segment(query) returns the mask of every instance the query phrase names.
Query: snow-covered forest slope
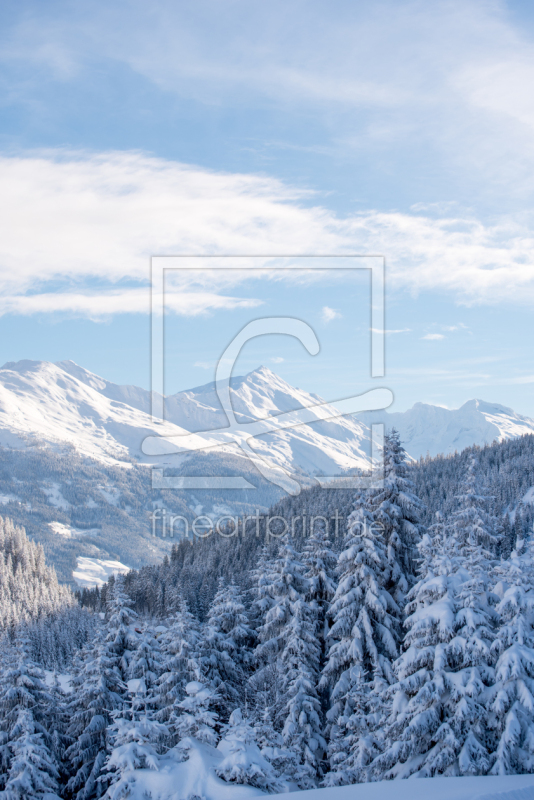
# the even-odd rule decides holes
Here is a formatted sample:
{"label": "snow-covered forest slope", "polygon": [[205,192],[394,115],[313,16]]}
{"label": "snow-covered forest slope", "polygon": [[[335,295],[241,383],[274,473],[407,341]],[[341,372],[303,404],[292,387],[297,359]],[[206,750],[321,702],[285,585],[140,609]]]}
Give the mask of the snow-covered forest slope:
{"label": "snow-covered forest slope", "polygon": [[[178,585],[193,610],[202,618],[215,594],[219,577],[232,578],[242,585],[246,584],[248,571],[254,568],[261,548],[269,538],[274,547],[280,533],[284,528],[282,521],[274,518],[281,517],[294,532],[297,541],[302,541],[309,534],[312,518],[325,517],[334,550],[341,548],[348,518],[353,510],[355,490],[312,487],[296,497],[286,497],[273,506],[257,523],[254,519],[248,520],[244,536],[241,527],[238,535],[228,538],[214,534],[204,539],[192,538],[188,541],[172,546],[169,560],[160,565],[148,566],[129,576],[140,610],[155,611],[160,592],[167,596],[172,587]],[[468,448],[462,453],[408,464],[408,473],[423,504],[420,514],[422,525],[433,525],[437,511],[447,517],[455,511],[462,478],[473,454],[477,459],[477,473],[488,499],[489,510],[498,519],[503,531],[503,546],[509,554],[518,535],[526,536],[532,529],[534,518],[534,435],[527,435],[520,438],[506,441],[481,448]],[[267,536],[268,526],[273,535]]]}
{"label": "snow-covered forest slope", "polygon": [[[100,588],[82,591],[80,614],[94,621],[94,636],[85,625],[85,646],[71,659],[66,693],[51,681],[44,685],[42,667],[64,669],[68,651],[57,652],[43,636],[49,624],[40,620],[13,630],[1,651],[0,722],[4,763],[0,786],[10,798],[22,784],[26,795],[40,797],[47,791],[69,800],[166,798],[215,800],[318,789],[345,797],[351,784],[376,784],[411,778],[450,780],[450,797],[474,797],[455,779],[471,780],[478,797],[529,797],[531,781],[506,782],[507,777],[534,775],[534,548],[529,487],[534,437],[529,436],[414,465],[408,462],[397,433],[386,436],[384,485],[370,491],[314,490],[281,503],[259,530],[224,530],[227,536],[177,544],[163,564],[111,578]],[[292,537],[282,531],[282,510],[300,512],[301,526]],[[332,515],[335,492],[344,492],[346,512]],[[447,789],[436,784],[437,797]]]}

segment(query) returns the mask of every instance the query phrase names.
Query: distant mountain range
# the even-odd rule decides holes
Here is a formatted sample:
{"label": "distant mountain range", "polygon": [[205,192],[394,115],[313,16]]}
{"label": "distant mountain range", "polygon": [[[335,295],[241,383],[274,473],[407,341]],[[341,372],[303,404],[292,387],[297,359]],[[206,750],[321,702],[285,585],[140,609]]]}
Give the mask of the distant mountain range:
{"label": "distant mountain range", "polygon": [[[0,446],[18,448],[37,443],[50,445],[71,444],[79,453],[105,463],[118,464],[134,460],[144,463],[172,462],[172,456],[144,456],[140,445],[147,436],[162,437],[162,453],[166,438],[223,428],[228,424],[212,382],[165,398],[165,423],[153,421],[150,415],[151,392],[138,387],[113,384],[70,361],[54,363],[24,360],[5,364],[0,370]],[[481,445],[534,432],[534,420],[517,414],[511,408],[471,399],[460,408],[453,410],[421,403],[404,412],[370,412],[328,420],[318,417],[315,422],[278,432],[262,434],[255,439],[254,448],[275,466],[306,475],[333,475],[355,468],[366,468],[369,449],[370,423],[379,421],[398,429],[405,447],[411,457],[452,453],[474,444]],[[236,418],[241,422],[259,420],[323,402],[319,397],[292,386],[266,367],[261,367],[246,375],[231,380],[231,398]],[[238,452],[234,444],[217,447],[217,452]]]}
{"label": "distant mountain range", "polygon": [[[154,422],[150,415],[151,392],[137,387],[112,384],[68,360],[54,364],[48,362],[21,361],[7,363],[0,370],[0,446],[21,447],[38,442],[50,444],[69,443],[81,453],[105,463],[120,463],[132,458],[143,463],[179,463],[171,455],[147,457],[140,447],[147,436],[161,437],[161,453],[167,453],[166,437],[179,437],[188,432],[209,431],[226,427],[228,423],[212,383],[164,398],[166,422]],[[308,475],[321,474],[337,474],[350,468],[366,468],[368,431],[364,424],[350,416],[324,421],[317,414],[315,422],[275,433],[263,434],[255,439],[254,449],[276,467]],[[316,396],[292,387],[268,369],[261,367],[248,375],[231,380],[231,394],[234,411],[239,422],[256,420],[324,402]],[[227,444],[217,448],[217,452],[238,452],[235,445]]]}
{"label": "distant mountain range", "polygon": [[427,455],[450,454],[473,445],[482,445],[517,437],[534,432],[534,420],[518,414],[508,407],[474,399],[467,402],[458,409],[451,409],[418,402],[410,409],[404,412],[373,412],[363,416],[367,425],[373,422],[384,422],[388,429],[394,427],[398,430],[405,449],[415,460]]}
{"label": "distant mountain range", "polygon": [[[229,425],[212,382],[165,398],[166,422],[154,422],[150,414],[151,393],[139,387],[114,385],[68,360],[59,363],[20,361],[0,368],[0,513],[25,526],[31,537],[40,541],[63,581],[77,580],[80,584],[97,583],[104,572],[159,561],[173,542],[153,535],[152,510],[159,507],[192,520],[195,515],[247,514],[266,509],[285,495],[283,486],[271,478],[288,473],[303,487],[313,485],[315,475],[341,475],[354,468],[368,468],[371,423],[380,421],[399,430],[406,449],[413,458],[459,451],[468,446],[534,433],[534,421],[505,407],[473,399],[456,411],[420,403],[404,413],[373,412],[317,421],[273,433],[263,433],[254,440],[254,450],[270,463],[267,474],[229,442],[201,452],[174,452],[167,439],[219,429]],[[230,382],[233,410],[239,424],[263,419],[321,403],[321,398],[293,387],[264,366]],[[149,465],[164,466],[164,474],[187,478],[201,475],[244,476],[250,489],[153,489]],[[151,438],[156,454],[148,457],[141,449],[146,436]]]}

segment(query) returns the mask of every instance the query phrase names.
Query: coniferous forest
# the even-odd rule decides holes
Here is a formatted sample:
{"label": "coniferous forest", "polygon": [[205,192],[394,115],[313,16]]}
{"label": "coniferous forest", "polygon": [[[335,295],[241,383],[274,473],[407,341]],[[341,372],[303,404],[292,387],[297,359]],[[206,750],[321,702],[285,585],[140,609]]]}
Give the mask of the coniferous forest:
{"label": "coniferous forest", "polygon": [[[509,775],[534,772],[534,543],[529,489],[534,485],[533,436],[409,464],[397,433],[386,436],[384,485],[373,490],[313,489],[278,503],[269,513],[274,520],[175,545],[163,563],[111,579],[100,589],[85,589],[74,596],[45,564],[42,550],[6,519],[0,527],[0,596],[2,633],[0,699],[0,798],[146,798],[168,778],[181,798],[250,796],[250,786],[260,794],[412,777]],[[274,519],[297,519],[291,534],[278,532]]]}

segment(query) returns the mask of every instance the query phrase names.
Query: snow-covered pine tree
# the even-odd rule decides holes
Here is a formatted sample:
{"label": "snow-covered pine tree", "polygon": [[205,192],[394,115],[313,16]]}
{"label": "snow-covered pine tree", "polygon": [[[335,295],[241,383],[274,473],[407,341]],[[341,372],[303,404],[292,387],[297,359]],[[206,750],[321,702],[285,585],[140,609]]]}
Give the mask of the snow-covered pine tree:
{"label": "snow-covered pine tree", "polygon": [[123,575],[118,575],[115,579],[112,592],[107,602],[108,613],[106,642],[109,656],[115,658],[115,667],[122,681],[129,680],[129,667],[131,658],[139,643],[139,636],[134,629],[134,624],[138,614],[133,609],[134,602],[129,596],[125,587],[125,580]]}
{"label": "snow-covered pine tree", "polygon": [[155,712],[159,698],[158,682],[164,669],[163,656],[159,642],[154,633],[153,629],[147,625],[139,638],[137,646],[130,658],[128,670],[128,687],[131,694],[138,697],[138,702],[143,704],[147,711]]}
{"label": "snow-covered pine tree", "polygon": [[161,741],[169,736],[169,730],[155,719],[157,700],[157,681],[162,669],[160,648],[152,630],[148,626],[141,636],[138,646],[132,655],[129,665],[129,697],[124,706],[113,713],[113,724],[109,727],[110,753],[106,763],[107,772],[105,778],[108,785],[106,797],[115,800],[134,794],[136,777],[134,772],[139,769],[151,769],[158,770],[160,765]]}
{"label": "snow-covered pine tree", "polygon": [[497,573],[503,583],[504,593],[496,609],[500,620],[500,627],[492,648],[497,660],[495,671],[495,683],[490,692],[490,726],[495,735],[492,774],[506,775],[534,772],[534,542],[519,539],[509,561],[501,564]]}
{"label": "snow-covered pine tree", "polygon": [[186,753],[190,746],[190,740],[194,739],[203,744],[207,744],[215,747],[219,740],[219,731],[220,727],[217,713],[213,709],[218,700],[216,692],[209,686],[198,681],[192,681],[185,686],[186,696],[179,704],[182,714],[176,719],[176,728],[180,738],[178,749]]}
{"label": "snow-covered pine tree", "polygon": [[284,791],[284,785],[277,776],[271,764],[261,752],[256,741],[255,730],[243,716],[241,709],[235,709],[230,716],[229,722],[224,728],[224,734],[218,746],[224,757],[216,770],[217,775],[229,783],[243,784],[257,787],[266,792],[271,793]]}
{"label": "snow-covered pine tree", "polygon": [[[492,499],[483,494],[476,468],[477,460],[471,457],[465,478],[460,488],[459,507],[451,517],[453,536],[464,566],[469,574],[469,578],[459,586],[456,636],[451,645],[453,656],[461,669],[461,689],[457,679],[458,704],[454,714],[457,719],[463,716],[473,725],[466,738],[461,733],[462,749],[457,761],[460,774],[484,774],[488,767],[487,749],[490,745],[488,731],[487,688],[494,682],[493,657],[491,650],[496,634],[497,615],[495,609],[497,597],[490,592],[490,575],[499,543],[496,520],[488,511]],[[468,698],[467,712],[461,699],[465,694]]]}
{"label": "snow-covered pine tree", "polygon": [[262,755],[271,765],[276,776],[283,780],[296,771],[296,754],[284,745],[282,734],[275,729],[270,706],[265,703],[262,709],[259,704],[255,707],[256,719],[254,726],[255,739]]}
{"label": "snow-covered pine tree", "polygon": [[499,537],[495,534],[498,523],[497,519],[488,511],[492,499],[483,493],[477,473],[477,459],[472,455],[469,460],[468,466],[457,497],[458,509],[452,514],[451,521],[457,546],[462,556],[469,561],[470,570],[473,574],[486,573],[488,568],[488,562],[495,559],[499,545]]}
{"label": "snow-covered pine tree", "polygon": [[157,682],[156,694],[158,707],[157,720],[165,724],[169,731],[167,746],[172,747],[177,743],[178,738],[175,728],[176,719],[181,713],[179,705],[186,696],[185,688],[188,683],[200,680],[202,676],[200,664],[200,653],[201,635],[198,621],[189,611],[186,602],[182,599],[167,631],[162,638],[162,649],[163,671]]}
{"label": "snow-covered pine tree", "polygon": [[331,602],[334,596],[337,584],[336,577],[337,555],[332,551],[324,520],[317,520],[313,530],[303,549],[303,561],[305,568],[305,576],[308,582],[308,591],[306,599],[313,611],[316,622],[316,634],[320,649],[320,668],[323,668],[326,656],[328,635],[330,624],[328,614]]}
{"label": "snow-covered pine tree", "polygon": [[276,693],[274,711],[275,724],[282,733],[285,744],[296,753],[296,767],[292,777],[302,789],[315,786],[324,752],[325,744],[322,734],[321,705],[318,692],[320,648],[317,639],[317,621],[316,609],[312,609],[307,602],[309,584],[305,574],[305,568],[300,556],[289,542],[284,541],[270,573],[270,595],[272,603],[265,616],[265,622],[259,630],[260,643],[257,649],[257,659],[263,666],[263,674],[270,676],[275,683]]}
{"label": "snow-covered pine tree", "polygon": [[326,749],[326,742],[322,734],[323,726],[321,703],[319,698],[318,687],[320,675],[320,646],[317,639],[317,617],[314,609],[310,608],[305,597],[301,595],[290,602],[290,616],[282,632],[284,647],[280,655],[285,700],[284,713],[285,718],[282,732],[284,743],[296,756],[296,765],[290,776],[302,790],[316,787],[318,779],[322,777],[321,765]]}
{"label": "snow-covered pine tree", "polygon": [[454,642],[458,625],[458,587],[470,577],[461,566],[462,561],[451,533],[439,515],[436,522],[423,537],[419,545],[420,559],[420,578],[407,596],[404,651],[395,664],[397,681],[389,691],[393,699],[390,715],[384,737],[384,751],[374,761],[370,774],[376,779],[408,777],[412,774],[428,777],[438,774],[454,774],[454,767],[461,744],[450,725],[450,719],[454,714],[461,682],[455,683],[454,664],[456,660]]}
{"label": "snow-covered pine tree", "polygon": [[394,697],[385,734],[384,752],[373,761],[372,774],[378,779],[405,777],[415,774],[425,778],[440,775],[484,775],[490,767],[488,724],[488,714],[486,708],[487,691],[493,680],[490,649],[494,635],[494,612],[487,589],[489,564],[485,546],[492,536],[485,526],[482,513],[477,512],[481,496],[477,490],[474,464],[470,463],[459,500],[459,508],[453,515],[449,526],[440,517],[419,546],[421,554],[420,578],[407,597],[404,651],[394,666],[398,680],[388,693]]}
{"label": "snow-covered pine tree", "polygon": [[123,579],[119,577],[114,583],[108,599],[109,618],[105,627],[97,636],[93,645],[85,651],[85,657],[73,680],[73,698],[69,706],[71,723],[67,732],[73,741],[66,754],[70,764],[71,777],[68,782],[68,791],[78,800],[92,800],[101,796],[107,785],[105,762],[111,746],[110,728],[113,718],[113,713],[124,708],[128,699],[126,682],[128,678],[129,662],[138,640],[132,625],[136,615],[131,608],[132,602],[125,592]]}
{"label": "snow-covered pine tree", "polygon": [[396,658],[400,624],[400,609],[388,590],[392,570],[382,525],[377,526],[368,506],[368,501],[362,494],[356,498],[354,511],[349,518],[344,549],[339,556],[338,565],[339,581],[330,611],[333,624],[330,633],[331,644],[321,683],[331,694],[331,707],[327,715],[330,728],[329,756],[331,769],[325,779],[325,785],[332,786],[349,784],[367,780],[367,764],[377,752],[376,731],[383,716],[383,692],[393,680],[392,660]]}
{"label": "snow-covered pine tree", "polygon": [[161,651],[158,641],[150,627],[146,627],[140,637],[138,645],[131,657],[128,670],[128,696],[122,708],[112,712],[113,724],[108,728],[110,753],[106,762],[107,771],[105,778],[108,787],[106,798],[120,798],[134,792],[135,769],[158,769],[162,738],[168,738],[169,732],[166,726],[156,721],[155,717],[158,700],[157,689],[157,681],[162,672]]}
{"label": "snow-covered pine tree", "polygon": [[257,566],[252,569],[250,573],[251,587],[249,591],[252,598],[251,609],[251,623],[256,632],[265,622],[265,618],[267,613],[272,606],[274,602],[272,594],[272,583],[274,572],[274,558],[265,544],[260,552]]}
{"label": "snow-covered pine tree", "polygon": [[103,792],[98,779],[103,772],[110,742],[109,729],[113,719],[112,712],[117,709],[122,708],[125,702],[125,687],[114,666],[114,659],[109,658],[104,638],[106,632],[102,630],[97,635],[93,644],[85,649],[75,667],[75,674],[72,680],[73,694],[67,708],[70,719],[70,723],[67,732],[72,742],[66,752],[70,775],[67,787],[70,795],[78,800],[92,800],[101,796]]}
{"label": "snow-covered pine tree", "polygon": [[414,566],[413,558],[416,546],[420,538],[420,529],[419,522],[422,509],[422,504],[415,492],[414,484],[407,476],[406,453],[400,441],[399,433],[394,429],[384,437],[384,468],[383,487],[366,493],[366,505],[376,525],[383,525],[383,537],[387,547],[387,555],[391,568],[387,588],[401,608],[404,604],[405,595],[414,579]]}
{"label": "snow-covered pine tree", "polygon": [[222,577],[219,582],[218,590],[210,606],[206,625],[203,630],[200,657],[202,675],[216,691],[220,699],[220,706],[218,710],[221,720],[228,719],[231,712],[240,702],[245,688],[246,674],[250,659],[249,650],[253,640],[253,635],[238,587],[232,583],[226,587]]}
{"label": "snow-covered pine tree", "polygon": [[0,783],[1,795],[8,800],[26,800],[30,798],[39,798],[48,793],[51,799],[59,792],[59,766],[54,754],[50,723],[53,712],[54,700],[44,681],[44,673],[31,659],[29,653],[30,645],[23,633],[17,640],[16,647],[7,657],[7,663],[2,675],[0,701],[1,761]]}
{"label": "snow-covered pine tree", "polygon": [[143,714],[138,712],[135,707],[136,699],[134,698],[130,715],[121,714],[110,727],[111,751],[106,761],[106,782],[108,786],[105,797],[111,800],[121,800],[126,797],[135,796],[135,784],[136,778],[135,771],[141,769],[149,769],[158,770],[160,766],[160,756],[152,744],[154,740],[166,733],[166,727]]}

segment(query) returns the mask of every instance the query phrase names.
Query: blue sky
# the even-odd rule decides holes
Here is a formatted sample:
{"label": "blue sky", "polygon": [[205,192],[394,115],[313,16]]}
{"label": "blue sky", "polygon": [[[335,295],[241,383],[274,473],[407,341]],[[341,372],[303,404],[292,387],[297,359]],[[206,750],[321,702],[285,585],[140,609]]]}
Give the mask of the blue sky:
{"label": "blue sky", "polygon": [[[113,381],[149,386],[149,257],[161,253],[385,253],[387,260],[387,330],[387,384],[395,391],[397,411],[421,400],[455,407],[473,396],[501,403],[534,417],[531,307],[534,299],[533,210],[534,168],[534,15],[531,4],[515,2],[268,3],[246,2],[92,2],[3,3],[0,12],[2,107],[0,206],[4,229],[0,245],[0,359],[72,359]],[[262,340],[248,346],[238,366],[241,373],[263,362],[294,384],[332,399],[369,385],[361,353],[367,352],[367,289],[311,287],[228,285],[216,280],[211,294],[257,300],[267,314],[274,308],[315,319],[325,345],[316,360],[298,351],[294,342]],[[168,332],[188,348],[168,344],[170,392],[208,381],[218,344],[254,310],[209,301],[205,307],[178,306],[168,319]],[[320,321],[325,305],[339,312],[328,324]]]}

